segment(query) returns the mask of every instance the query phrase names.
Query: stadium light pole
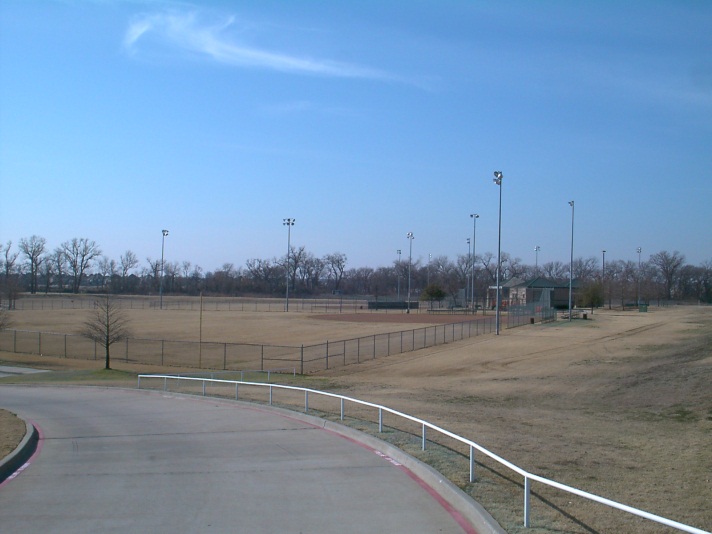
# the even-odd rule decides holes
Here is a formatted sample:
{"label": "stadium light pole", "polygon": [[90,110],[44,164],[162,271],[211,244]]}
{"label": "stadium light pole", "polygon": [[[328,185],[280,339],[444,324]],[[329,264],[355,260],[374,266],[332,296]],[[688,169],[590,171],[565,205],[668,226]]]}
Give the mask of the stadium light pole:
{"label": "stadium light pole", "polygon": [[407,314],[411,313],[410,312],[410,307],[411,285],[411,276],[412,254],[412,243],[414,236],[412,232],[408,232],[406,237],[408,238],[409,242],[409,254],[408,277],[408,282],[407,305]]}
{"label": "stadium light pole", "polygon": [[429,253],[428,256],[427,275],[427,286],[431,285],[430,284],[430,270],[432,258],[432,253]]}
{"label": "stadium light pole", "polygon": [[476,221],[479,215],[475,213],[469,215],[473,220],[473,229],[472,252],[472,281],[471,285],[472,297],[473,313],[476,313],[475,292],[475,262],[476,254],[475,250],[476,242]]}
{"label": "stadium light pole", "polygon": [[289,274],[290,264],[291,238],[291,228],[295,223],[295,218],[283,218],[283,225],[288,226],[288,244],[286,262],[286,292],[285,311],[288,312],[289,308],[289,292],[290,278]]}
{"label": "stadium light pole", "polygon": [[400,301],[400,276],[401,254],[401,249],[397,249],[398,259],[398,263],[396,271],[397,271],[397,300]]}
{"label": "stadium light pole", "polygon": [[605,307],[605,292],[606,288],[605,273],[605,258],[606,250],[602,250],[602,279],[603,299],[603,303]]}
{"label": "stadium light pole", "polygon": [[638,296],[637,301],[639,309],[640,309],[640,286],[641,264],[641,256],[642,248],[638,246],[636,250],[638,254],[638,268],[637,279],[638,277],[637,286],[637,290]]}
{"label": "stadium light pole", "polygon": [[499,188],[499,211],[498,234],[498,254],[496,276],[496,335],[500,335],[500,322],[501,314],[500,310],[501,306],[500,282],[501,260],[501,217],[502,195],[502,187],[503,173],[500,171],[494,171],[494,182]]}
{"label": "stadium light pole", "polygon": [[574,202],[573,200],[568,202],[571,207],[571,237],[570,260],[570,266],[569,289],[568,305],[569,311],[569,323],[572,319],[572,291],[573,269],[573,261],[574,239]]}
{"label": "stadium light pole", "polygon": [[162,233],[162,242],[161,265],[161,275],[159,285],[159,307],[162,311],[163,284],[164,274],[164,253],[165,237],[169,235],[169,231],[163,228]]}
{"label": "stadium light pole", "polygon": [[538,276],[538,254],[541,248],[538,244],[534,247],[535,255],[535,272]]}
{"label": "stadium light pole", "polygon": [[606,250],[602,250],[602,277],[605,281],[605,258]]}

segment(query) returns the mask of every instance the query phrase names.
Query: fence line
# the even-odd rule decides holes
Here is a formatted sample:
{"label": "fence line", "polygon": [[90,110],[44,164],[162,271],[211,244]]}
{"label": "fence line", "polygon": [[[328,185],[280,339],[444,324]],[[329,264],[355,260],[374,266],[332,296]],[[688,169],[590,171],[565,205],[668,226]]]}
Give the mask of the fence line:
{"label": "fence line", "polygon": [[383,411],[415,423],[421,427],[421,450],[426,450],[428,429],[448,437],[469,447],[469,482],[475,482],[475,450],[476,450],[523,477],[524,481],[524,496],[523,523],[526,528],[531,527],[530,510],[531,482],[535,481],[560,490],[667,526],[675,529],[694,534],[710,534],[709,532],[644,511],[531,473],[519,467],[475,442],[426,421],[381,405],[336,394],[296,386],[200,378],[169,375],[138,375],[137,389],[141,389],[141,379],[158,379],[162,380],[164,391],[168,391],[168,380],[198,382],[202,383],[202,396],[207,394],[206,383],[235,385],[235,399],[239,400],[238,385],[262,388],[269,388],[269,405],[273,405],[273,389],[280,389],[304,392],[304,414],[309,412],[309,394],[338,399],[340,403],[340,420],[344,421],[345,411],[345,401],[376,409],[378,413],[378,432],[383,433]]}
{"label": "fence line", "polygon": [[[165,366],[177,366],[229,370],[249,368],[268,370],[289,367],[298,368],[301,375],[331,368],[449,343],[493,332],[495,328],[495,316],[387,333],[377,334],[350,339],[298,346],[220,342],[181,341],[160,339],[128,338],[111,346],[111,358],[116,361]],[[104,347],[78,334],[68,334],[19,330],[1,330],[0,335],[0,350],[66,358],[98,360],[104,358]],[[532,310],[531,314],[512,316],[507,319],[509,328],[535,320],[534,315],[541,321],[556,320],[552,310]],[[518,321],[526,315],[526,320]]]}
{"label": "fence line", "polygon": [[[368,306],[369,297],[360,296],[351,298],[290,298],[290,312],[319,313],[383,313],[376,310],[370,310]],[[285,312],[285,301],[281,298],[266,297],[262,298],[230,297],[203,297],[202,311],[239,312]],[[95,306],[94,302],[99,295],[89,294],[71,296],[64,295],[44,296],[29,296],[16,300],[15,309],[24,310],[91,309]],[[112,293],[111,298],[117,300],[124,309],[157,309],[161,306],[159,297],[143,297],[116,295]],[[202,303],[198,297],[163,297],[162,310],[184,310],[199,311]],[[391,310],[390,313],[404,313],[404,310]],[[386,300],[381,297],[379,301]]]}

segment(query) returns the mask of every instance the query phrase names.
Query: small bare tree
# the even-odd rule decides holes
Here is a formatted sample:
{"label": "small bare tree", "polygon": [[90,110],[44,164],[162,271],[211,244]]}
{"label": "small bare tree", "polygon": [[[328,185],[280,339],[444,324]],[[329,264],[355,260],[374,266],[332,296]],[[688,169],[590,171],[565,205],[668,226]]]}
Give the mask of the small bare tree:
{"label": "small bare tree", "polygon": [[12,326],[12,319],[10,315],[9,311],[3,308],[0,308],[0,331],[8,329]]}
{"label": "small bare tree", "polygon": [[130,337],[130,331],[128,327],[129,321],[117,301],[110,296],[108,292],[105,297],[99,298],[95,301],[95,307],[90,317],[84,324],[82,335],[87,338],[94,341],[104,347],[105,351],[105,369],[110,369],[110,347],[115,343]]}

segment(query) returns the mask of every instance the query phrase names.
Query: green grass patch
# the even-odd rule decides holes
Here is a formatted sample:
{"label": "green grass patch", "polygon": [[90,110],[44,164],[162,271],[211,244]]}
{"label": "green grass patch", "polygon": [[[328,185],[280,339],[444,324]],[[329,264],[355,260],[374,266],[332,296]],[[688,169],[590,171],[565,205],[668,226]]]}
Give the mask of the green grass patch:
{"label": "green grass patch", "polygon": [[108,383],[112,383],[120,382],[122,386],[135,387],[137,380],[137,373],[110,369],[97,369],[95,370],[57,371],[51,371],[11,376],[0,378],[0,383],[23,384],[54,384],[108,385]]}

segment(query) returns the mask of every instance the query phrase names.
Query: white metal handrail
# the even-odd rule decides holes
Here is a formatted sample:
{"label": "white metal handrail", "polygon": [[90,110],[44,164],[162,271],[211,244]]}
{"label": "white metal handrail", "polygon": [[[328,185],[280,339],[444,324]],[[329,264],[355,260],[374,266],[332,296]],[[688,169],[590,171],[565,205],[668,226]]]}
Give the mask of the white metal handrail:
{"label": "white metal handrail", "polygon": [[469,446],[470,482],[474,482],[475,449],[495,461],[524,477],[524,527],[530,527],[530,505],[531,481],[535,481],[604,505],[692,534],[712,534],[707,531],[681,523],[617,502],[584,491],[531,473],[521,468],[474,442],[426,421],[381,405],[332,393],[295,386],[276,384],[249,382],[168,375],[153,375],[139,374],[138,379],[138,389],[141,389],[141,379],[163,379],[163,389],[167,390],[167,380],[202,382],[202,394],[206,396],[206,383],[235,384],[235,398],[238,399],[238,385],[269,388],[269,404],[272,404],[273,388],[305,392],[305,413],[309,411],[308,397],[310,393],[333,398],[340,399],[340,420],[344,419],[344,405],[346,401],[378,409],[379,433],[383,431],[383,411],[421,425],[422,435],[421,448],[426,450],[426,429],[430,429]]}

